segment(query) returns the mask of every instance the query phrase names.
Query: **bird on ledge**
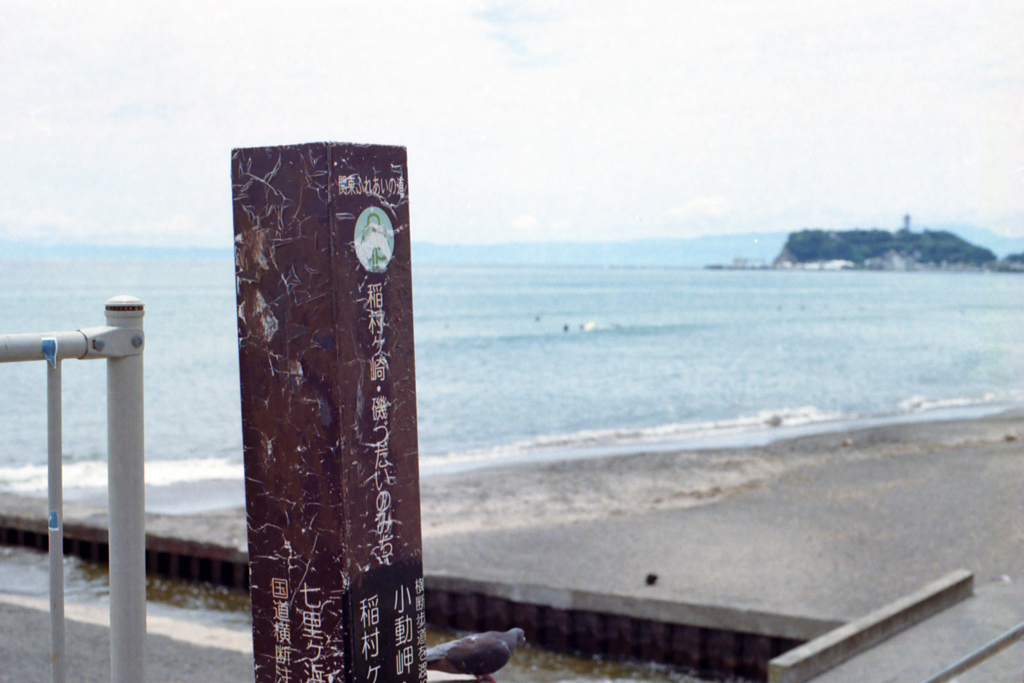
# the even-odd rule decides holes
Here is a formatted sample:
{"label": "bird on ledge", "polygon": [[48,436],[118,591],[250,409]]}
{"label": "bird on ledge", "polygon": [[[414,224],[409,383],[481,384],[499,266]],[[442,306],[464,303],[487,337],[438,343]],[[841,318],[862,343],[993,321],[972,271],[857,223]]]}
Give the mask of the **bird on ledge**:
{"label": "bird on ledge", "polygon": [[438,645],[426,650],[427,668],[447,673],[471,675],[482,681],[495,682],[491,675],[499,670],[507,664],[516,647],[525,644],[525,634],[521,628],[514,628],[506,632],[491,631],[466,637]]}

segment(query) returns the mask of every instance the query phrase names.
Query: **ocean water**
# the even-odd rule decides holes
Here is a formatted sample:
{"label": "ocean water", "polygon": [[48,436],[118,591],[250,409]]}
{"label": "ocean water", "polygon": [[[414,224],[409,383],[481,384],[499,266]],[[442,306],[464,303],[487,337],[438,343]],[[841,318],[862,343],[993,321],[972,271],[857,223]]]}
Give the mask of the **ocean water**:
{"label": "ocean water", "polygon": [[[1024,279],[1013,274],[737,271],[733,270],[414,266],[414,304],[420,460],[423,475],[493,464],[655,449],[759,443],[808,430],[838,429],[877,422],[978,415],[1024,404]],[[110,296],[129,293],[145,301],[147,482],[153,486],[209,479],[242,481],[242,462],[233,267],[229,260],[172,261],[0,260],[0,334],[68,330],[104,324],[103,304]],[[0,490],[46,494],[45,366],[41,363],[0,364]],[[73,360],[63,362],[65,489],[68,494],[105,486],[105,363]]]}

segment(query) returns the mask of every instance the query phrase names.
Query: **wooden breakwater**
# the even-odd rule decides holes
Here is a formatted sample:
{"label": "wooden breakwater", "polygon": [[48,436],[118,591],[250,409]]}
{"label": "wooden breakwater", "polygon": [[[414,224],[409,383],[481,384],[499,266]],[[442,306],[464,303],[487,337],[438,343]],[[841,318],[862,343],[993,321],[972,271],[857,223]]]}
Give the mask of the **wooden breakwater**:
{"label": "wooden breakwater", "polygon": [[[523,627],[530,642],[557,651],[655,662],[708,676],[766,681],[769,660],[839,626],[839,622],[729,608],[521,584],[508,584],[432,574],[426,567],[426,618],[431,625],[469,631]],[[150,574],[212,584],[240,590],[248,590],[248,565],[244,514],[235,510],[185,516],[147,515],[146,562]],[[97,506],[65,503],[64,554],[103,564],[108,558],[106,510]],[[0,497],[0,543],[48,550],[45,501],[8,495]]]}

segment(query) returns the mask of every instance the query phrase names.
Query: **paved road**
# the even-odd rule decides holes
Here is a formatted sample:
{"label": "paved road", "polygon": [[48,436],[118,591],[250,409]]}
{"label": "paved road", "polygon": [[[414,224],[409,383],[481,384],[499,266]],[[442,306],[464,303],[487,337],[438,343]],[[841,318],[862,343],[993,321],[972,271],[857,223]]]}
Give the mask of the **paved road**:
{"label": "paved road", "polygon": [[[253,659],[251,654],[230,649],[203,646],[152,633],[147,636],[146,655],[146,681],[150,683],[194,683],[198,681],[224,683],[253,683]],[[0,683],[47,683],[51,682],[50,659],[50,613],[19,604],[11,604],[0,599]],[[66,643],[67,681],[77,683],[110,683],[110,634],[106,625],[69,620],[66,627]],[[185,622],[179,622],[180,637],[195,639],[197,628]],[[203,627],[198,636],[214,639],[216,629]],[[229,639],[238,634],[228,633]]]}

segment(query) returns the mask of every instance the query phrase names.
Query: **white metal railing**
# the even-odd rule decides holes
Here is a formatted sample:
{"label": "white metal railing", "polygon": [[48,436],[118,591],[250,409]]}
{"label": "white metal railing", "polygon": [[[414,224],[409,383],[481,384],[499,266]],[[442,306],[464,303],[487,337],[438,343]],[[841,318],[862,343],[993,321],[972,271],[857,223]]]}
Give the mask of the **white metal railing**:
{"label": "white metal railing", "polygon": [[950,681],[1024,638],[1024,621],[1016,626],[925,681],[922,683],[943,683]]}
{"label": "white metal railing", "polygon": [[143,328],[144,302],[130,296],[116,296],[105,303],[106,326],[54,333],[0,335],[0,362],[47,360],[48,470],[48,521],[51,622],[51,670],[53,683],[65,683],[63,542],[61,361],[69,358],[88,359],[107,358],[107,390],[110,622],[112,683],[136,683],[144,680],[144,653],[146,628],[145,591],[144,427],[143,354],[145,339]]}

